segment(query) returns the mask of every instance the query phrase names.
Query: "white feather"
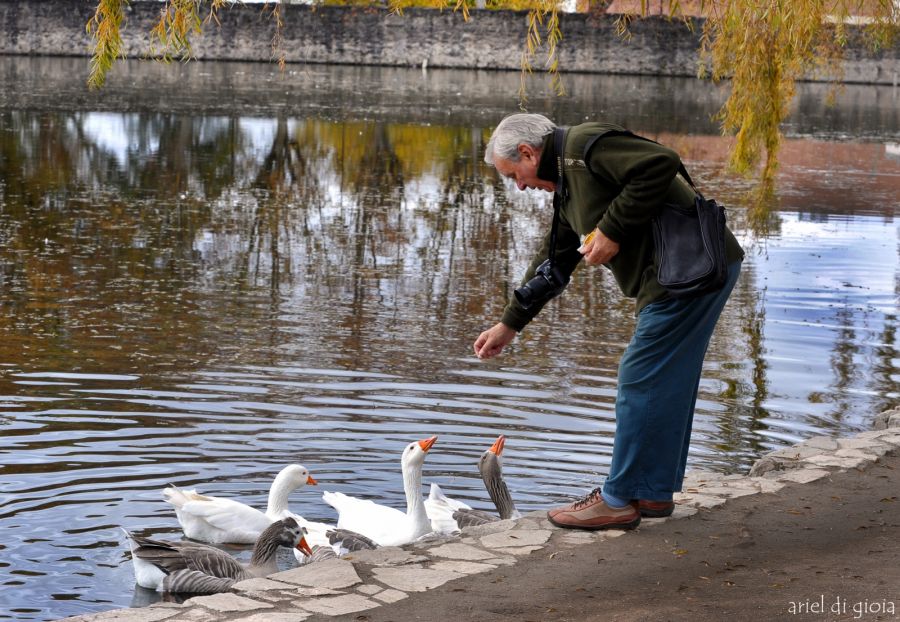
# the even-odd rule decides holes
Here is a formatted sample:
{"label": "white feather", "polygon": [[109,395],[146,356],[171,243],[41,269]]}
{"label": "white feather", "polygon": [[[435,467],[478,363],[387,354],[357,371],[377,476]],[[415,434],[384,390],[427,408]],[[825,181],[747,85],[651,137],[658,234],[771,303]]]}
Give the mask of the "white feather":
{"label": "white feather", "polygon": [[447,497],[436,483],[431,483],[429,496],[425,501],[425,507],[432,526],[432,531],[442,534],[454,534],[460,531],[457,521],[453,517],[454,512],[463,509],[471,509],[471,507],[464,503]]}

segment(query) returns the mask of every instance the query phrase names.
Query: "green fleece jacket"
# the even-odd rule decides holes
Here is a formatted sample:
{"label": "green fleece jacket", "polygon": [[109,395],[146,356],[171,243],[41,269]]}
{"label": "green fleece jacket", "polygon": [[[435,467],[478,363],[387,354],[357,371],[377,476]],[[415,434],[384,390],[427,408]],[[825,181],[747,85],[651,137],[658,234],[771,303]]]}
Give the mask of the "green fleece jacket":
{"label": "green fleece jacket", "polygon": [[[590,152],[585,155],[585,147],[592,138],[609,131],[624,132],[624,128],[606,123],[587,123],[569,128],[565,141],[563,169],[569,198],[561,208],[555,262],[567,274],[571,274],[583,257],[577,250],[583,237],[595,228],[620,245],[620,251],[605,266],[610,269],[624,295],[636,299],[636,314],[649,303],[666,298],[667,294],[657,281],[651,221],[664,204],[671,203],[688,207],[694,203],[695,191],[677,174],[681,163],[680,157],[671,149],[632,135],[608,135],[594,142]],[[506,307],[500,321],[520,332],[539,312],[543,305],[536,304],[526,310],[512,297]],[[551,133],[545,138],[537,174],[540,179],[557,182],[558,176],[556,152]],[[522,285],[532,278],[538,265],[548,257],[551,236],[548,232],[540,249],[526,272]],[[743,252],[730,230],[726,230],[726,259],[729,264],[743,258]],[[585,156],[589,159],[590,171],[585,162]]]}

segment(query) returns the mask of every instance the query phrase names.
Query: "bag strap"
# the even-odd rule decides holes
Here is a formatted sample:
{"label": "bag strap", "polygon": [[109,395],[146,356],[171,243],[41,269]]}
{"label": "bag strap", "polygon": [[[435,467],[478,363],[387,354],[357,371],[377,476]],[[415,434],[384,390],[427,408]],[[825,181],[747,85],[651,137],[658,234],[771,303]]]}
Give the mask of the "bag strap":
{"label": "bag strap", "polygon": [[[590,167],[590,160],[589,156],[592,149],[599,140],[607,136],[629,136],[659,145],[657,141],[644,137],[627,130],[608,130],[589,139],[585,145],[583,158],[587,169],[593,174],[593,172]],[[695,192],[702,198],[704,197],[692,180],[688,172],[679,158],[679,167],[678,171]]]}
{"label": "bag strap", "polygon": [[563,165],[564,159],[564,148],[568,127],[556,127],[553,132],[553,140],[557,162],[558,172],[558,177],[553,197],[553,204],[554,212],[550,235],[550,244],[548,254],[548,258],[551,268],[555,265],[555,259],[557,240],[557,234],[561,208],[568,198],[568,191],[565,185],[565,181]]}

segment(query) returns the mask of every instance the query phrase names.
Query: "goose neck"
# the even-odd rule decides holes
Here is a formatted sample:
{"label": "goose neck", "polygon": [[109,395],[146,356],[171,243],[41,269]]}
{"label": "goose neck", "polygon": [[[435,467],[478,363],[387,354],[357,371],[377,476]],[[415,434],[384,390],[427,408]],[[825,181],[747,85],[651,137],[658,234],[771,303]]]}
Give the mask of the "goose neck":
{"label": "goose neck", "polygon": [[501,519],[516,518],[520,517],[505,481],[499,472],[494,472],[484,479],[485,485]]}
{"label": "goose neck", "polygon": [[274,480],[269,492],[266,515],[275,520],[280,519],[284,513],[288,511],[288,499],[291,489],[287,478],[282,476],[284,474],[279,474]]}
{"label": "goose neck", "polygon": [[407,504],[407,515],[415,519],[417,523],[427,523],[428,521],[421,490],[421,481],[422,479],[421,466],[411,465],[403,465],[403,476],[404,488]]}
{"label": "goose neck", "polygon": [[277,552],[280,545],[277,535],[271,529],[264,531],[257,541],[254,547],[252,557],[248,569],[256,575],[260,577],[260,571],[265,570],[266,573],[277,572]]}

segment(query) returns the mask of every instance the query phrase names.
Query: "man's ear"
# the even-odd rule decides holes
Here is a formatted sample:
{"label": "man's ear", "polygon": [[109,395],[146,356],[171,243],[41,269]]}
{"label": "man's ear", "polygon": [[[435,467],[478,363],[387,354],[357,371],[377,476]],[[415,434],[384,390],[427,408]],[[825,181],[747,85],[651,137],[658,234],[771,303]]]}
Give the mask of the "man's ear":
{"label": "man's ear", "polygon": [[528,144],[523,143],[518,145],[518,152],[522,158],[528,157],[528,158],[536,160],[539,155],[540,151]]}

